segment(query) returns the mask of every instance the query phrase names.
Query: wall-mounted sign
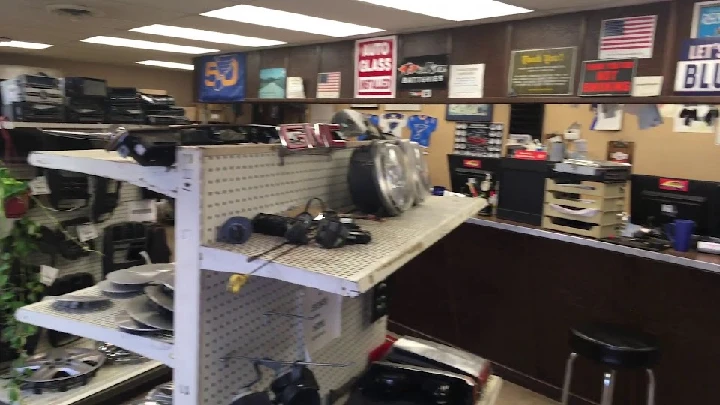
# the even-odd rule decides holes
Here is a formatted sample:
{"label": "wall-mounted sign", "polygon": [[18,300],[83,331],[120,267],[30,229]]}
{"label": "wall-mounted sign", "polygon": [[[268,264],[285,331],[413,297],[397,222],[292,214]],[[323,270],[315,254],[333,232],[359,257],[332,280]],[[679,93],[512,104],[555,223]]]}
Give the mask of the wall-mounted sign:
{"label": "wall-mounted sign", "polygon": [[712,95],[720,95],[720,38],[698,38],[696,39],[684,40],[679,60],[677,64],[676,75],[674,90],[678,93]]}
{"label": "wall-mounted sign", "polygon": [[606,60],[584,61],[582,67],[580,88],[577,95],[584,96],[630,96],[632,92],[632,83],[636,73],[637,65],[637,59],[623,59],[621,60]]}
{"label": "wall-mounted sign", "polygon": [[470,64],[468,65],[450,65],[449,91],[448,98],[483,98],[484,76],[485,64]]}
{"label": "wall-mounted sign", "polygon": [[720,37],[720,1],[705,1],[701,2],[695,3],[694,7],[694,11],[691,29],[691,38],[703,38]]}
{"label": "wall-mounted sign", "polygon": [[509,75],[508,92],[510,96],[569,95],[573,94],[573,86],[575,70],[576,47],[564,47],[560,48],[550,48],[530,50],[517,50],[511,52],[511,63]]}
{"label": "wall-mounted sign", "polygon": [[245,92],[246,70],[246,56],[243,52],[234,54],[216,55],[201,57],[196,60],[195,67],[200,70],[198,88],[198,101],[205,103],[213,103],[236,102],[243,101],[246,96]]}
{"label": "wall-mounted sign", "polygon": [[398,90],[444,89],[447,88],[449,71],[448,64],[448,54],[440,55],[429,55],[404,58],[402,62],[397,69],[399,73]]}
{"label": "wall-mounted sign", "polygon": [[652,58],[657,21],[657,15],[650,15],[646,16],[629,17],[605,20],[602,21],[599,45],[599,59],[607,59],[638,58],[643,59]]}
{"label": "wall-mounted sign", "polygon": [[446,121],[489,122],[493,119],[493,104],[446,104]]}
{"label": "wall-mounted sign", "polygon": [[363,39],[355,41],[355,83],[354,98],[395,98],[397,71],[396,67],[397,61],[397,37],[393,36]]}

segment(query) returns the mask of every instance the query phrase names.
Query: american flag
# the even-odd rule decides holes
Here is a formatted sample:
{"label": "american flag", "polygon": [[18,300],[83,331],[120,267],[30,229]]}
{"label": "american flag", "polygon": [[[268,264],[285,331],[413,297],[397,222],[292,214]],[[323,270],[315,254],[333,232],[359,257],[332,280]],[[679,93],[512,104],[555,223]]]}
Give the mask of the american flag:
{"label": "american flag", "polygon": [[651,15],[652,16],[631,17],[606,20],[602,22],[601,34],[599,48],[600,59],[623,58],[631,57],[642,58],[652,58],[652,53],[656,26],[657,16]]}
{"label": "american flag", "polygon": [[339,97],[340,87],[340,82],[341,72],[331,72],[327,73],[318,73],[317,98],[335,98]]}

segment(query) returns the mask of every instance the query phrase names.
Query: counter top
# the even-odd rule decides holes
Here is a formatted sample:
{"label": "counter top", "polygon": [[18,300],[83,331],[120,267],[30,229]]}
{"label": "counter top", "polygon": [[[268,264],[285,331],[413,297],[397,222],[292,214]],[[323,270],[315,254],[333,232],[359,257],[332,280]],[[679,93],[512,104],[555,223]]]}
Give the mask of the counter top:
{"label": "counter top", "polygon": [[477,225],[550,239],[592,247],[620,253],[679,265],[720,274],[720,256],[695,252],[677,252],[673,250],[668,250],[661,252],[656,252],[605,242],[599,240],[551,231],[530,225],[492,218],[486,218],[472,217],[465,222]]}

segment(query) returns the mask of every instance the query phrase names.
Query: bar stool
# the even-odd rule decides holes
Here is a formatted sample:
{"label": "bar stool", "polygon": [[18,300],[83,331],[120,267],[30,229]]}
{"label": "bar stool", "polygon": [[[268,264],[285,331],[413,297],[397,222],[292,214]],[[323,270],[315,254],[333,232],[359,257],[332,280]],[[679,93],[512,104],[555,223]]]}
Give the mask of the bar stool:
{"label": "bar stool", "polygon": [[608,367],[610,371],[604,374],[602,395],[600,405],[612,405],[612,400],[617,369],[645,369],[648,376],[647,399],[647,405],[654,405],[655,391],[655,378],[652,368],[658,363],[660,351],[656,337],[641,332],[629,330],[616,325],[598,324],[590,324],[570,330],[569,345],[572,351],[567,361],[566,366],[562,397],[562,405],[568,404],[574,362],[578,355],[589,359]]}

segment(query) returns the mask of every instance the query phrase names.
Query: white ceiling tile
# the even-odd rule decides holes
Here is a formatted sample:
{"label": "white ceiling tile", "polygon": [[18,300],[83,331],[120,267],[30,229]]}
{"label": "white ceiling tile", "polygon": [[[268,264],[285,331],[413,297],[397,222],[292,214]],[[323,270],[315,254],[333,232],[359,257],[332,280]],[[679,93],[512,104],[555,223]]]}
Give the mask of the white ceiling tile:
{"label": "white ceiling tile", "polygon": [[287,42],[298,43],[322,40],[334,40],[329,37],[288,30],[267,27],[224,20],[201,16],[190,16],[178,19],[171,22],[169,24],[183,27],[187,27],[233,34],[250,36]]}
{"label": "white ceiling tile", "polygon": [[[237,1],[225,0],[113,0],[121,4],[127,4],[139,6],[148,9],[159,9],[179,12],[185,14],[196,14],[233,5],[238,3]],[[252,1],[245,1],[241,3],[252,3]]]}

